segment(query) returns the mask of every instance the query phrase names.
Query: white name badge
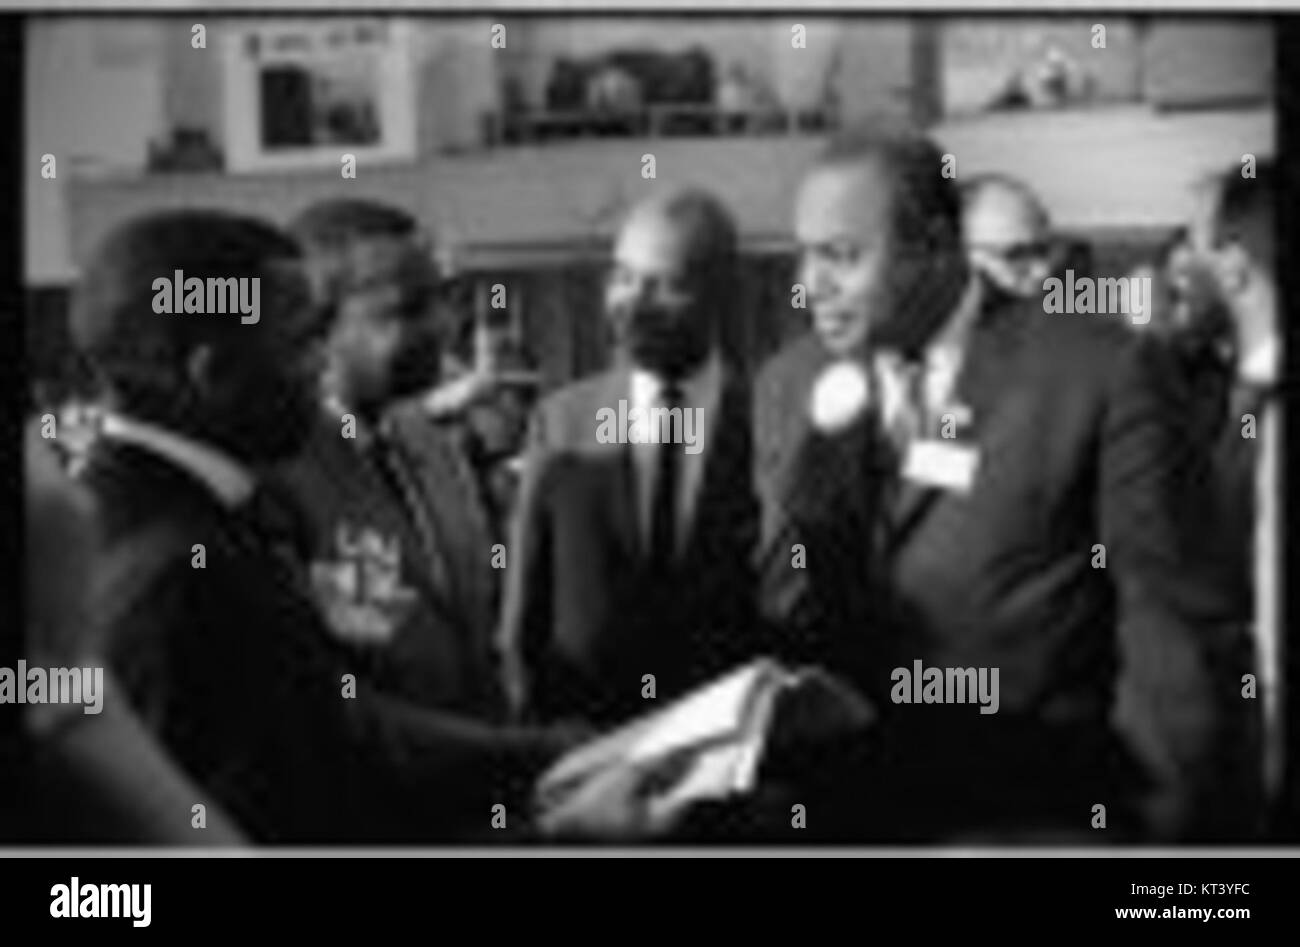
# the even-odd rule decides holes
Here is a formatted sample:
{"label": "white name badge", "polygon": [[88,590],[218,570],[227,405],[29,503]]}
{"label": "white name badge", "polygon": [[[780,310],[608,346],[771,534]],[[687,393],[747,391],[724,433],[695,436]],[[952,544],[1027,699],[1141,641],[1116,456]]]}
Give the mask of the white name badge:
{"label": "white name badge", "polygon": [[963,493],[968,493],[973,484],[979,460],[979,451],[974,447],[943,440],[917,440],[910,445],[903,463],[902,477],[923,484]]}

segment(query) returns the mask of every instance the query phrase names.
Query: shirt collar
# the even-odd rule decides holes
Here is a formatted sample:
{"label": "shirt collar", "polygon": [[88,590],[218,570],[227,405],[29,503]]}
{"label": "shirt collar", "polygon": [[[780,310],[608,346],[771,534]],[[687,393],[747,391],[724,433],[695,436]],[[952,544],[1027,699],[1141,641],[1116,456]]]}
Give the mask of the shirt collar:
{"label": "shirt collar", "polygon": [[200,480],[226,507],[238,507],[250,498],[256,486],[255,476],[245,466],[218,449],[153,424],[108,411],[101,421],[101,434],[108,438],[141,447],[173,463]]}
{"label": "shirt collar", "polygon": [[[665,384],[662,377],[646,369],[634,366],[630,374],[630,399],[633,407],[646,407],[653,406],[661,396]],[[679,389],[693,389],[699,381],[712,377],[719,369],[719,357],[715,350],[699,369],[679,381]]]}
{"label": "shirt collar", "polygon": [[350,408],[335,395],[325,395],[322,399],[322,414],[331,421],[341,425],[344,416],[350,413],[354,421],[354,437],[348,439],[354,441],[356,447],[364,452],[370,449],[379,438],[391,436],[390,416],[386,414],[372,424],[358,412]]}
{"label": "shirt collar", "polygon": [[[971,332],[981,308],[981,292],[979,279],[972,273],[953,311],[926,345],[921,359],[928,370],[945,369],[954,369],[960,362]],[[898,351],[890,349],[879,349],[873,357],[873,361],[887,368],[901,367],[905,360]]]}
{"label": "shirt collar", "polygon": [[953,313],[932,339],[926,349],[926,363],[947,362],[952,363],[960,360],[981,307],[981,288],[979,279],[972,273]]}
{"label": "shirt collar", "polygon": [[1264,386],[1269,386],[1275,383],[1277,379],[1279,360],[1277,337],[1271,337],[1250,351],[1243,353],[1239,367],[1239,375],[1244,381]]}
{"label": "shirt collar", "polygon": [[[921,362],[921,392],[926,404],[940,411],[958,407],[950,403],[972,330],[982,307],[980,282],[972,273],[956,307],[926,347]],[[892,350],[877,350],[873,359],[881,389],[882,413],[891,418],[906,395],[907,383],[902,373],[904,362],[899,353]]]}
{"label": "shirt collar", "polygon": [[653,405],[658,398],[662,387],[662,380],[653,373],[641,368],[634,368],[631,373],[630,384],[630,399],[634,407],[644,407]]}

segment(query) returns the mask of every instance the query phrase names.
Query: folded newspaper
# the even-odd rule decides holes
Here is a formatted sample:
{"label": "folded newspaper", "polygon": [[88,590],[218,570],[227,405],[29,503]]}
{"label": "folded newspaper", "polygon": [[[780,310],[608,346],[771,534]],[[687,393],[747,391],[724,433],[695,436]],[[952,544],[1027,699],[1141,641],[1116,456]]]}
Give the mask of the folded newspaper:
{"label": "folded newspaper", "polygon": [[568,752],[539,779],[536,790],[538,803],[544,809],[568,796],[588,779],[611,766],[633,766],[654,773],[662,789],[658,804],[673,806],[742,794],[754,790],[764,753],[775,740],[815,739],[867,726],[875,716],[869,704],[851,688],[818,666],[789,670],[770,658],[760,658],[700,687],[667,706]]}

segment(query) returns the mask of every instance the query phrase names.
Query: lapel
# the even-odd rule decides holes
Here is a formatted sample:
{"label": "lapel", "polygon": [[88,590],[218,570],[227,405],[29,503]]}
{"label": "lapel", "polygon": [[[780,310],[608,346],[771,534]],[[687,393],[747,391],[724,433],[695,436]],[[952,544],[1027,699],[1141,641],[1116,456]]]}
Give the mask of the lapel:
{"label": "lapel", "polygon": [[696,522],[696,514],[714,446],[713,429],[724,430],[720,425],[725,423],[718,412],[724,407],[723,394],[725,379],[721,361],[715,352],[703,369],[685,385],[684,409],[693,410],[697,421],[694,432],[699,451],[690,454],[683,450],[680,491],[677,501],[676,553],[680,558],[688,548]]}
{"label": "lapel", "polygon": [[[448,439],[444,453],[450,474],[460,487],[439,503],[434,516],[436,526],[441,527],[443,535],[452,534],[471,541],[455,551],[458,565],[464,563],[464,581],[470,590],[473,611],[471,627],[475,629],[491,628],[496,618],[497,575],[491,564],[491,557],[483,554],[482,547],[504,539],[497,536],[491,516],[480,491],[487,488],[480,484],[479,475],[471,461],[464,428],[456,428],[456,437]],[[463,502],[449,504],[448,500],[459,497]]]}
{"label": "lapel", "polygon": [[[939,414],[950,411],[954,406],[962,406],[970,410],[969,423],[978,431],[987,421],[993,398],[1000,386],[1000,377],[1013,354],[1020,333],[1015,331],[1023,315],[1013,307],[983,312],[972,328],[948,404],[939,406]],[[896,551],[915,531],[946,491],[933,485],[919,483],[901,476],[901,464],[903,459],[899,457],[899,474],[888,512],[891,551]],[[967,436],[959,438],[977,449],[982,440]]]}
{"label": "lapel", "polygon": [[[420,586],[426,598],[435,603],[446,615],[464,616],[466,603],[462,584],[455,570],[459,557],[447,549],[445,543],[458,535],[456,526],[445,523],[445,509],[463,504],[463,494],[457,485],[451,485],[452,472],[442,464],[442,452],[431,448],[429,440],[435,433],[415,426],[426,421],[410,422],[400,411],[390,410],[381,421],[386,427],[383,445],[350,443],[332,435],[325,443],[333,463],[338,465],[336,476],[351,490],[358,486],[386,505],[396,505],[405,527],[401,540],[405,560],[414,560],[403,568],[408,578]],[[386,463],[395,467],[390,476],[384,469],[376,450],[386,450]],[[348,499],[364,509],[360,495]],[[363,486],[357,483],[358,474],[364,476]]]}
{"label": "lapel", "polygon": [[610,530],[625,554],[632,558],[644,551],[640,514],[641,501],[638,492],[639,479],[633,451],[634,445],[622,442],[607,444],[598,443],[589,433],[600,408],[611,408],[618,411],[620,401],[631,401],[631,366],[621,361],[607,371],[592,389],[592,403],[578,405],[579,416],[571,419],[578,441],[576,446],[578,458],[598,465],[608,472],[608,509]]}
{"label": "lapel", "polygon": [[439,571],[448,578],[451,594],[463,609],[470,628],[488,627],[493,619],[493,578],[489,552],[492,529],[488,514],[481,500],[477,475],[471,464],[463,439],[464,430],[458,427],[441,429],[420,418],[419,428],[404,433],[403,442],[410,447],[412,456],[421,469],[416,472],[418,488],[426,506],[431,534],[427,539],[427,555],[437,560]]}
{"label": "lapel", "polygon": [[[726,373],[719,356],[715,352],[700,370],[682,383],[683,426],[687,410],[692,412],[694,420],[692,432],[699,451],[687,453],[683,445],[671,445],[681,451],[676,505],[675,554],[680,558],[689,546],[712,452],[713,432],[719,423],[718,412],[722,407]],[[655,452],[640,445],[624,444],[616,487],[617,526],[622,535],[633,537],[633,546],[642,557],[648,553]],[[609,381],[597,387],[598,406],[613,406],[631,397],[631,368],[619,367],[610,372]]]}

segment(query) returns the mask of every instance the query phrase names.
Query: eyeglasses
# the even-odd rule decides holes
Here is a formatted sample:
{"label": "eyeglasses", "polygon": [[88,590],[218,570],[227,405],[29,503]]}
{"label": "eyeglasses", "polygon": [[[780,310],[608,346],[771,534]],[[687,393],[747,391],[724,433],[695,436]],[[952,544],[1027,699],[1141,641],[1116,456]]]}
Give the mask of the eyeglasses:
{"label": "eyeglasses", "polygon": [[989,244],[974,244],[968,245],[968,250],[976,250],[988,255],[997,257],[1010,263],[1017,264],[1030,262],[1046,258],[1052,254],[1054,247],[1050,241],[1041,240],[1018,243],[997,245]]}

